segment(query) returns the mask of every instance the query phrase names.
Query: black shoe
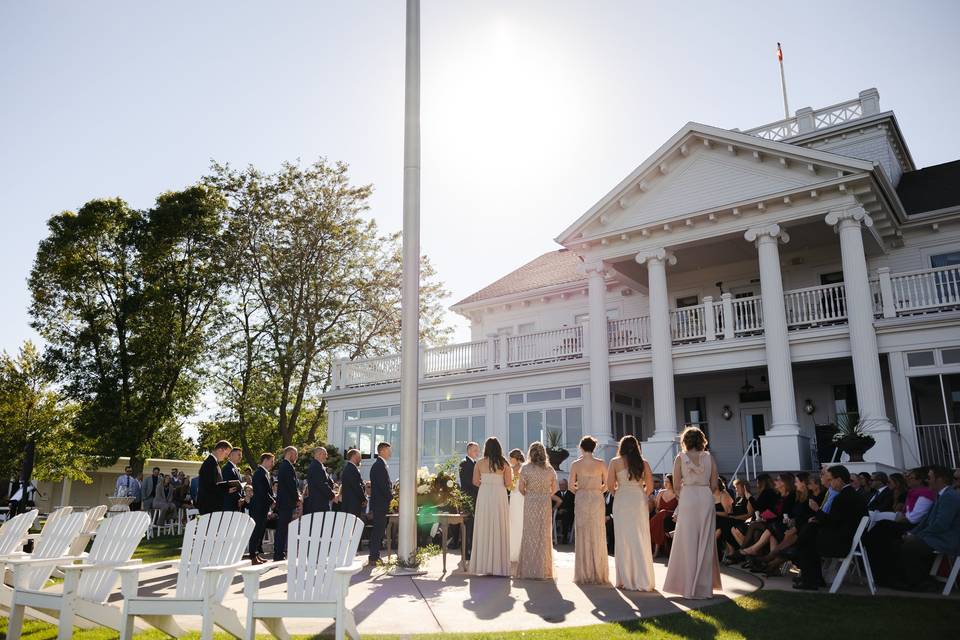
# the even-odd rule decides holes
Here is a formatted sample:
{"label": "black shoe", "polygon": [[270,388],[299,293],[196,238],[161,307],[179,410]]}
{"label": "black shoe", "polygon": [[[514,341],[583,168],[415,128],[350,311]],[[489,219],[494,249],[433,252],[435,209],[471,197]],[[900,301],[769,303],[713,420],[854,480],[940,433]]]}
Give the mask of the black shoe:
{"label": "black shoe", "polygon": [[800,582],[796,582],[793,584],[793,588],[799,590],[818,591],[820,587],[816,585],[807,583],[802,581]]}

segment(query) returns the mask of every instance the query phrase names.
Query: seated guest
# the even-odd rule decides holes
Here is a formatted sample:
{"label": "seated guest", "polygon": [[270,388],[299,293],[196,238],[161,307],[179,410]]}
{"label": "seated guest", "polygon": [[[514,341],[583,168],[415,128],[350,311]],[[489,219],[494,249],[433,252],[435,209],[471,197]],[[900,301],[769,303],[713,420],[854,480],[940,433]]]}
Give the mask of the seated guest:
{"label": "seated guest", "polygon": [[659,551],[666,547],[669,539],[667,533],[674,530],[675,524],[672,516],[678,505],[678,497],[674,490],[672,473],[664,475],[663,489],[657,494],[655,507],[656,512],[650,522],[651,541],[654,546],[654,556],[658,555]]}
{"label": "seated guest", "polygon": [[868,511],[893,512],[894,496],[893,492],[889,488],[889,477],[883,472],[878,472],[873,473],[870,479],[871,495],[868,500],[867,507]]}
{"label": "seated guest", "polygon": [[786,472],[777,475],[774,481],[774,487],[778,496],[773,508],[759,512],[763,528],[754,528],[756,537],[753,543],[744,547],[742,553],[748,556],[764,555],[764,551],[769,551],[769,545],[774,541],[779,542],[783,540],[784,533],[787,528],[787,520],[793,512],[796,501],[795,487],[797,478],[791,473]]}
{"label": "seated guest", "polygon": [[893,507],[891,511],[896,512],[900,512],[904,511],[905,504],[909,491],[909,487],[903,474],[895,472],[890,474],[889,478],[888,487],[893,493]]}
{"label": "seated guest", "polygon": [[753,545],[766,529],[763,513],[769,518],[774,511],[779,495],[773,486],[773,480],[769,474],[763,473],[756,478],[756,488],[753,494],[752,501],[757,518],[749,524],[745,532],[733,531],[733,535],[741,547],[747,547]]}
{"label": "seated guest", "polygon": [[826,471],[830,486],[837,492],[832,501],[828,500],[822,509],[813,501],[808,501],[808,505],[814,513],[808,521],[816,526],[805,527],[797,543],[798,551],[798,562],[802,574],[794,582],[794,588],[805,590],[816,590],[825,585],[822,573],[822,557],[844,557],[849,552],[854,535],[862,517],[866,514],[865,499],[851,486],[851,476],[847,468],[842,465],[833,465]]}
{"label": "seated guest", "polygon": [[561,479],[559,482],[559,489],[554,495],[554,503],[556,507],[556,518],[560,525],[560,532],[557,544],[569,544],[570,540],[570,534],[573,529],[574,518],[575,498],[574,493],[569,490],[567,479]]}
{"label": "seated guest", "polygon": [[736,494],[730,514],[724,517],[718,517],[718,525],[721,531],[721,541],[724,545],[726,556],[723,563],[728,564],[744,561],[739,544],[733,535],[733,531],[738,531],[741,535],[747,530],[747,521],[753,517],[754,511],[748,483],[738,477],[734,482],[734,487]]}
{"label": "seated guest", "polygon": [[852,478],[852,483],[854,484],[857,491],[865,500],[869,501],[874,492],[871,488],[871,475],[867,472],[861,472],[858,474],[851,474],[856,476],[856,478]]}
{"label": "seated guest", "polygon": [[898,566],[902,584],[898,585],[909,589],[918,589],[927,578],[935,552],[956,556],[960,553],[960,493],[952,489],[953,473],[947,468],[940,466],[932,466],[928,473],[929,484],[931,489],[936,492],[937,498],[923,522],[910,531],[904,538],[900,549]]}
{"label": "seated guest", "polygon": [[765,573],[769,577],[781,574],[781,570],[799,537],[801,532],[805,527],[810,526],[809,520],[814,513],[810,505],[811,500],[820,504],[810,497],[807,486],[809,474],[805,472],[801,472],[796,475],[794,482],[795,499],[789,513],[784,514],[782,535],[776,536],[775,531],[771,531],[771,538],[769,542],[769,552],[764,556],[755,558],[749,567],[752,571]]}
{"label": "seated guest", "polygon": [[827,492],[824,487],[821,476],[816,474],[805,474],[808,476],[806,484],[809,498],[815,500],[818,504],[822,506],[827,496]]}
{"label": "seated guest", "polygon": [[960,468],[956,468],[953,473],[953,486],[952,484],[954,490],[960,491]]}

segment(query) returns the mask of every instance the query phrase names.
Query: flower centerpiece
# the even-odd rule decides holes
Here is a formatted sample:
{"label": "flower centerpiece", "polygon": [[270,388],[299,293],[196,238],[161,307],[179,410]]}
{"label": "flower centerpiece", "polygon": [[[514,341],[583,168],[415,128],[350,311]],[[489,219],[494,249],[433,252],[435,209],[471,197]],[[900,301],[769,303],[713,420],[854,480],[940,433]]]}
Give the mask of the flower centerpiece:
{"label": "flower centerpiece", "polygon": [[[446,462],[437,466],[435,472],[431,473],[426,466],[418,468],[416,479],[416,496],[418,511],[424,512],[443,513],[472,513],[473,507],[471,498],[461,491],[457,478],[456,468],[458,463],[457,458],[452,458]],[[395,485],[393,499],[391,503],[391,512],[397,512],[399,504],[399,488]]]}
{"label": "flower centerpiece", "polygon": [[864,421],[860,420],[855,414],[837,414],[836,431],[833,437],[833,441],[837,448],[848,454],[850,462],[863,462],[863,454],[874,446],[876,442],[873,436],[869,434],[868,429],[869,425]]}

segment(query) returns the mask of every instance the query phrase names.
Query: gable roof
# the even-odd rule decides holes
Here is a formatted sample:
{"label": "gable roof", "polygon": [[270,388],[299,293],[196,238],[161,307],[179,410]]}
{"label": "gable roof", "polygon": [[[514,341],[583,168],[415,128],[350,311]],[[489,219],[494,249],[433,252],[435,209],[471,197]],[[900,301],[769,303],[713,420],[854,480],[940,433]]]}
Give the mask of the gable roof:
{"label": "gable roof", "polygon": [[582,263],[577,255],[565,248],[543,254],[480,290],[453,305],[453,308],[481,301],[543,288],[581,281],[587,277],[578,269]]}
{"label": "gable roof", "polygon": [[940,210],[960,205],[960,160],[931,166],[903,174],[896,188],[897,193],[908,215]]}
{"label": "gable roof", "polygon": [[781,142],[770,141],[747,134],[693,122],[688,122],[656,151],[585,213],[555,238],[558,243],[567,245],[595,219],[600,218],[604,210],[618,200],[646,177],[655,175],[669,157],[678,152],[685,155],[687,151],[686,146],[693,136],[708,139],[715,144],[730,145],[737,148],[779,156],[796,161],[828,166],[852,172],[868,172],[873,170],[874,163],[837,154]]}

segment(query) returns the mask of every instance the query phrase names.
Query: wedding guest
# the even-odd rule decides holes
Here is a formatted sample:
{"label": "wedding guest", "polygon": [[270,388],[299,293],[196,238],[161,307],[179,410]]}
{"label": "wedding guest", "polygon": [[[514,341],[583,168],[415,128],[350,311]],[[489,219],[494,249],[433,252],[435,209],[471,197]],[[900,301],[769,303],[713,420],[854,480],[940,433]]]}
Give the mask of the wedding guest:
{"label": "wedding guest", "polygon": [[573,528],[575,512],[575,493],[569,490],[569,485],[567,479],[561,479],[559,482],[559,488],[555,495],[554,503],[557,510],[556,514],[560,527],[560,531],[558,544],[569,544],[570,540],[570,534]]}
{"label": "wedding guest", "polygon": [[960,491],[960,468],[958,468],[953,471],[953,481],[952,486],[954,490]]}
{"label": "wedding guest", "polygon": [[[235,447],[229,453],[227,460],[222,469],[222,477],[224,481],[240,481],[239,464],[242,457],[242,450]],[[234,490],[227,493],[225,497],[224,508],[225,511],[235,511],[239,510],[239,504],[242,496],[239,490]],[[238,487],[230,487],[236,489]]]}
{"label": "wedding guest", "polygon": [[147,476],[142,483],[142,503],[143,509],[149,513],[153,510],[153,502],[158,488],[162,480],[159,467],[154,467],[150,476]]}
{"label": "wedding guest", "polygon": [[893,495],[893,506],[891,511],[896,512],[903,512],[907,496],[909,492],[909,488],[904,475],[898,472],[890,473],[888,487]]}
{"label": "wedding guest", "polygon": [[391,444],[381,441],[377,446],[377,455],[370,472],[370,482],[371,490],[369,504],[372,517],[372,527],[370,537],[368,564],[375,565],[380,563],[380,552],[388,518],[387,517],[390,502],[392,498],[392,487],[386,462],[390,459],[392,452]]}
{"label": "wedding guest", "polygon": [[658,556],[660,551],[668,544],[669,540],[667,533],[673,531],[674,525],[673,515],[678,505],[678,501],[673,482],[673,475],[668,473],[664,475],[663,488],[657,495],[655,502],[655,513],[650,522],[651,541],[654,546],[653,553],[654,557]]}
{"label": "wedding guest", "polygon": [[552,579],[554,574],[552,556],[552,497],[557,489],[557,472],[548,464],[546,450],[541,442],[533,442],[528,449],[528,461],[521,467],[518,488],[519,493],[524,496],[523,509],[523,522],[519,557],[516,573],[517,577],[523,579]]}
{"label": "wedding guest", "polygon": [[[460,461],[458,470],[459,474],[459,483],[461,491],[470,499],[470,506],[465,510],[464,525],[466,539],[464,543],[468,561],[472,547],[472,535],[474,519],[472,514],[475,509],[478,492],[478,488],[473,483],[473,474],[476,461],[480,454],[480,446],[475,442],[468,442],[465,452],[465,457]],[[455,527],[449,546],[451,548],[461,548],[460,527]]]}
{"label": "wedding guest", "polygon": [[605,504],[604,500],[606,465],[602,459],[593,456],[598,441],[591,436],[584,436],[580,442],[580,457],[570,465],[570,487],[576,495],[574,511],[574,532],[575,562],[574,581],[578,584],[609,584],[608,556],[606,550],[606,533],[604,523]]}
{"label": "wedding guest", "polygon": [[715,537],[716,523],[714,502],[711,487],[716,486],[718,476],[716,464],[706,447],[708,442],[703,432],[697,427],[686,427],[681,435],[682,452],[675,459],[673,472],[679,503],[675,513],[676,523],[668,565],[667,575],[663,587],[666,592],[680,594],[689,599],[703,599],[712,597],[713,591],[721,589],[719,566]]}
{"label": "wedding guest", "polygon": [[483,456],[475,465],[473,483],[478,489],[470,565],[470,572],[476,575],[510,576],[509,545],[510,541],[509,524],[509,509],[507,489],[512,483],[512,472],[502,453],[502,449],[498,439],[490,436],[485,442]]}
{"label": "wedding guest", "polygon": [[934,553],[939,553],[954,556],[960,554],[960,493],[952,489],[953,474],[950,469],[940,466],[932,466],[928,473],[929,486],[937,495],[936,500],[922,523],[910,531],[903,539],[899,555],[899,567],[902,580],[902,587],[913,590],[919,587],[928,577],[929,569],[932,565]]}
{"label": "wedding guest", "polygon": [[889,479],[886,473],[878,471],[873,473],[870,477],[871,497],[868,499],[867,506],[868,511],[872,511],[889,512],[893,511],[894,497],[893,491],[888,488]]}
{"label": "wedding guest", "polygon": [[605,520],[604,518],[605,530],[606,548],[608,556],[615,556],[615,535],[613,517],[613,513],[615,502],[615,496],[609,491],[604,493],[604,508]]}
{"label": "wedding guest", "polygon": [[349,449],[346,454],[346,460],[341,473],[340,505],[342,511],[361,517],[363,513],[363,507],[366,500],[366,493],[359,467],[361,459],[361,455],[358,449]]}
{"label": "wedding guest", "polygon": [[267,524],[269,512],[275,501],[275,495],[271,489],[270,478],[270,473],[273,467],[275,459],[274,454],[268,452],[260,455],[260,463],[253,475],[253,493],[250,505],[250,516],[254,519],[255,526],[249,541],[248,552],[253,565],[264,563],[265,559],[262,555],[262,543]]}
{"label": "wedding guest", "polygon": [[313,458],[310,463],[307,474],[307,494],[304,500],[304,513],[325,512],[329,511],[331,502],[334,498],[333,483],[327,472],[325,465],[328,458],[328,451],[323,447],[314,447],[313,452]]}
{"label": "wedding guest", "polygon": [[158,522],[164,524],[173,518],[176,512],[176,506],[174,502],[174,488],[171,482],[170,476],[165,476],[161,474],[154,496],[152,504],[152,510],[159,512],[158,518]]}
{"label": "wedding guest", "polygon": [[202,464],[199,471],[199,479],[196,504],[201,515],[216,512],[223,510],[228,489],[222,483],[223,479],[220,464],[226,459],[233,447],[229,442],[222,440],[215,444],[213,451],[209,454]]}
{"label": "wedding guest", "polygon": [[171,483],[176,489],[181,483],[182,479],[179,473],[178,468],[172,468],[170,475]]}
{"label": "wedding guest", "polygon": [[509,497],[510,514],[509,518],[510,526],[510,557],[511,563],[519,562],[520,546],[521,547],[524,506],[524,495],[516,489],[518,484],[521,467],[525,460],[521,449],[515,448],[508,453],[508,462],[511,468],[512,480]]}
{"label": "wedding guest", "polygon": [[140,510],[141,504],[141,485],[133,473],[132,467],[126,466],[124,469],[124,474],[117,478],[115,495],[122,496],[131,497],[134,499],[129,506],[130,511],[136,511]]}
{"label": "wedding guest", "polygon": [[927,486],[928,476],[927,469],[919,468],[908,471],[905,477],[908,489],[903,512],[869,512],[873,526],[864,533],[863,538],[875,581],[882,586],[891,586],[898,582],[897,571],[897,560],[904,535],[923,521],[936,499],[936,493]]}
{"label": "wedding guest", "polygon": [[277,476],[276,512],[277,516],[274,550],[274,561],[284,560],[286,556],[286,550],[289,525],[293,518],[294,512],[300,501],[300,497],[294,464],[298,457],[298,449],[293,446],[288,446],[283,451],[283,457],[279,465]]}
{"label": "wedding guest", "polygon": [[642,457],[640,444],[633,435],[627,435],[620,440],[617,456],[612,459],[608,468],[606,483],[613,500],[613,519],[616,586],[621,589],[641,591],[652,591],[655,587],[651,538],[650,533],[648,497],[653,492],[653,478],[649,463]]}
{"label": "wedding guest", "polygon": [[736,478],[733,483],[736,496],[729,514],[718,518],[718,527],[720,531],[720,539],[726,553],[723,563],[727,565],[743,561],[742,555],[739,544],[733,535],[733,531],[737,531],[742,534],[746,531],[748,521],[753,517],[754,511],[748,483],[740,478]]}

